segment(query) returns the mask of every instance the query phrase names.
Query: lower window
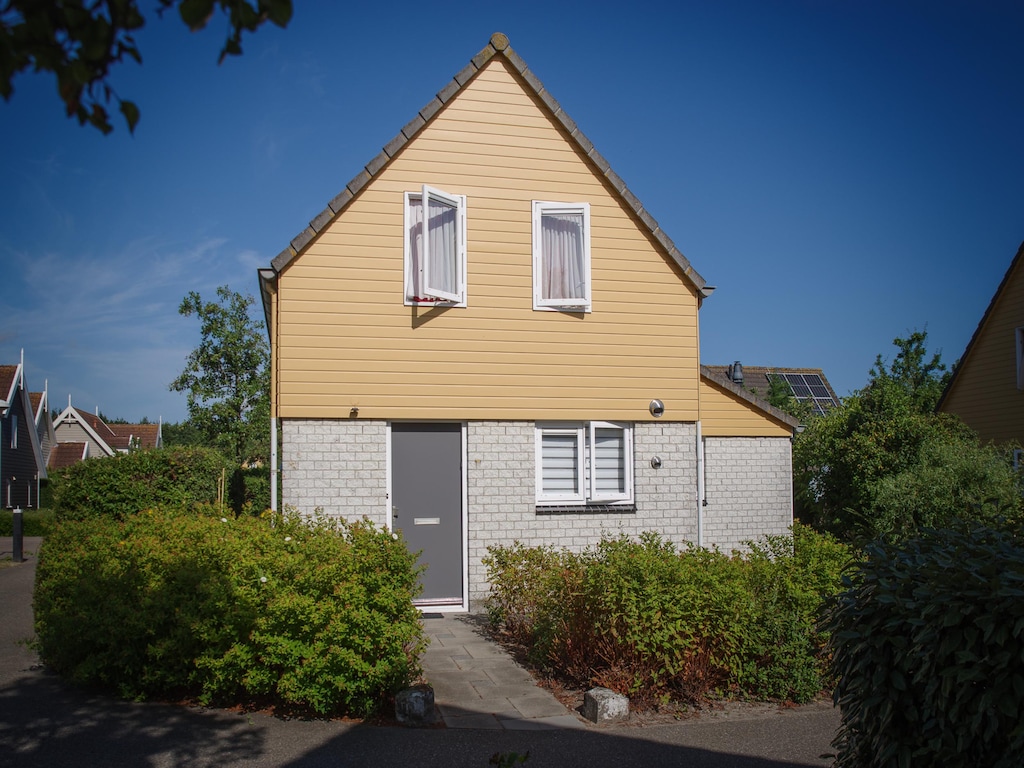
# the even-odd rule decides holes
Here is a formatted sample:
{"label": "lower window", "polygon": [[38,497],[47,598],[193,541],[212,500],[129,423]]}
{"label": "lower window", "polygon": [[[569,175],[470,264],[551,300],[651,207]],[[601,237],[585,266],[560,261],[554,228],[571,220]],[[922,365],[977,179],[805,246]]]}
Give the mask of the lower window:
{"label": "lower window", "polygon": [[536,427],[536,501],[538,505],[566,505],[596,503],[615,503],[628,504],[633,502],[633,443],[631,426],[608,422],[538,423]]}

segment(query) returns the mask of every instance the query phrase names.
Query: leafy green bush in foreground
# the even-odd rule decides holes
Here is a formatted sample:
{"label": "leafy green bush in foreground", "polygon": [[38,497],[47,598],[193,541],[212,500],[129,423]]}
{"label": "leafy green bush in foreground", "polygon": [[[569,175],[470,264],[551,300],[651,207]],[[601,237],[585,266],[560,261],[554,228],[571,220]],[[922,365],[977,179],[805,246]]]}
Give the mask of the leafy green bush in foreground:
{"label": "leafy green bush in foreground", "polygon": [[222,517],[177,511],[148,511],[119,521],[109,518],[62,522],[45,542],[40,553],[34,601],[38,646],[42,659],[57,672],[81,683],[108,687],[128,698],[194,697],[203,704],[253,703],[320,715],[347,714],[366,716],[418,674],[418,656],[425,645],[417,611],[411,602],[417,589],[415,561],[402,541],[366,522],[303,521],[295,517]]}
{"label": "leafy green bush in foreground", "polygon": [[846,590],[836,599],[826,626],[832,632],[833,670],[839,681],[834,697],[842,710],[842,726],[836,741],[839,767],[941,765],[947,768],[986,766],[1001,768],[1024,765],[1024,547],[1017,533],[976,527],[966,530],[933,530],[898,547],[876,544],[866,547],[866,559],[845,580]]}
{"label": "leafy green bush in foreground", "polygon": [[712,695],[807,701],[824,689],[823,637],[815,631],[822,598],[839,590],[840,572],[850,557],[847,547],[798,525],[792,537],[774,537],[753,546],[746,556],[692,548],[680,551],[651,532],[634,541],[626,537],[608,538],[580,554],[543,547],[529,549],[520,544],[490,549],[485,561],[492,586],[490,616],[519,642],[530,648],[533,662],[555,675],[582,686],[599,685],[630,695],[637,705],[668,698],[698,703]]}

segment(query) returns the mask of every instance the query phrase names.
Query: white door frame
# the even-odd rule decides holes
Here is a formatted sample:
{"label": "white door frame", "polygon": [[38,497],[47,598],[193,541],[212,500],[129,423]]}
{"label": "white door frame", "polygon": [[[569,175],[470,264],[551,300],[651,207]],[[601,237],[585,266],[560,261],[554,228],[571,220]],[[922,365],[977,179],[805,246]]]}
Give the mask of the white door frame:
{"label": "white door frame", "polygon": [[[467,435],[468,431],[466,422],[458,422],[460,426],[461,440],[461,514],[462,539],[461,543],[462,559],[462,604],[427,605],[421,606],[421,611],[446,613],[469,612],[468,515],[468,503],[467,472],[468,466]],[[386,481],[387,485],[384,509],[387,531],[393,531],[392,497],[393,493],[392,428],[394,421],[388,420],[386,432]],[[401,420],[401,423],[430,423],[430,420]],[[436,423],[456,424],[455,420],[450,421],[437,420]]]}

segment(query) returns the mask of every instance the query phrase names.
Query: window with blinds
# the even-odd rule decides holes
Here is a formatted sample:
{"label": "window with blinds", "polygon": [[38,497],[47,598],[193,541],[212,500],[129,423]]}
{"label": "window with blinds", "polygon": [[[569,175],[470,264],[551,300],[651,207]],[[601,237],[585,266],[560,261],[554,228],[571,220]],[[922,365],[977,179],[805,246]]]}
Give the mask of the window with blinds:
{"label": "window with blinds", "polygon": [[536,500],[538,504],[571,504],[633,502],[633,447],[631,426],[606,422],[588,422],[584,423],[538,424],[536,431]]}

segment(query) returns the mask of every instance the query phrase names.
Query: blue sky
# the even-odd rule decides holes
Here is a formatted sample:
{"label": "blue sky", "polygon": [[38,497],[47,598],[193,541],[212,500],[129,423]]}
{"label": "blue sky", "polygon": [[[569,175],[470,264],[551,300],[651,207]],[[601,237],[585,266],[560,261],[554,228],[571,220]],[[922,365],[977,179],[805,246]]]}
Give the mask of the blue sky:
{"label": "blue sky", "polygon": [[1024,236],[1024,73],[1018,51],[1024,32],[1024,5],[1008,2],[889,2],[825,0],[593,3],[372,4],[296,1],[295,18],[286,30],[267,28],[244,40],[244,56],[215,65],[227,26],[216,16],[205,31],[191,35],[177,19],[152,17],[138,38],[144,61],[117,69],[111,81],[119,94],[140,104],[142,119],[133,138],[120,124],[109,137],[64,118],[52,79],[38,74],[18,77],[12,101],[0,104],[0,319],[0,362],[15,362],[24,347],[30,388],[41,389],[46,379],[55,408],[67,402],[114,417],[179,421],[186,417],[185,398],[167,389],[199,338],[198,321],[178,315],[177,307],[190,289],[212,299],[218,284],[257,296],[256,268],[267,264],[498,30],[507,34],[513,46],[709,283],[719,288],[700,312],[702,358],[704,363],[821,367],[841,396],[863,386],[876,354],[891,356],[893,338],[923,327],[949,364],[960,356]]}

